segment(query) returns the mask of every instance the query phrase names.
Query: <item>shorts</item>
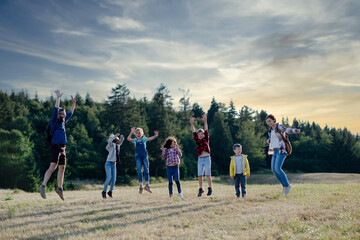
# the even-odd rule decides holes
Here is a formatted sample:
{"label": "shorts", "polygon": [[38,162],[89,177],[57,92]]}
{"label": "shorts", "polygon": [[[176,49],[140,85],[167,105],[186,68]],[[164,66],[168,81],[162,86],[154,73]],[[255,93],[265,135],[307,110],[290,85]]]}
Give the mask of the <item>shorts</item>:
{"label": "shorts", "polygon": [[211,160],[210,156],[205,156],[207,157],[198,157],[198,176],[202,176],[205,172],[205,176],[211,176]]}
{"label": "shorts", "polygon": [[50,148],[51,158],[51,162],[60,165],[66,165],[66,151],[65,153],[66,145],[64,144],[51,144]]}

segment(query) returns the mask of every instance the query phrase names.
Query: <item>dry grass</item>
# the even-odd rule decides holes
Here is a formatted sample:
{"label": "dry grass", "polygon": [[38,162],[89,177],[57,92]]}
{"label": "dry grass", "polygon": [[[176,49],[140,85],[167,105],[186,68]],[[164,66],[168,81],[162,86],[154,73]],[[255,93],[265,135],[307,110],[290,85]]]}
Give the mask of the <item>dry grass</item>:
{"label": "dry grass", "polygon": [[7,239],[170,239],[360,239],[360,183],[328,184],[293,184],[294,188],[288,197],[281,196],[281,185],[248,185],[248,196],[244,199],[237,199],[232,185],[218,182],[214,184],[214,197],[196,197],[197,187],[197,181],[186,181],[182,183],[184,199],[174,198],[168,199],[167,183],[153,184],[153,194],[145,193],[139,196],[137,187],[116,187],[113,199],[102,200],[100,185],[95,189],[84,191],[65,191],[66,202],[62,202],[54,192],[47,193],[48,199],[43,201],[38,193],[26,193],[21,191],[5,190],[0,190],[0,239]]}

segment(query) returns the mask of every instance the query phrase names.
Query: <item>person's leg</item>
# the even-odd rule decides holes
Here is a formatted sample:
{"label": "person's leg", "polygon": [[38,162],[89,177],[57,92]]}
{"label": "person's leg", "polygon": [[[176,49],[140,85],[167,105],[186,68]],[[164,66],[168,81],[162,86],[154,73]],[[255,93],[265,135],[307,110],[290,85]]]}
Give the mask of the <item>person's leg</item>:
{"label": "person's leg", "polygon": [[146,184],[144,188],[147,192],[152,193],[152,191],[149,184],[150,177],[149,172],[149,161],[147,156],[143,158],[144,174],[144,176]]}
{"label": "person's leg", "polygon": [[174,180],[177,186],[178,193],[179,193],[183,192],[181,191],[181,187],[179,173],[179,166],[174,166],[174,170],[173,174],[174,176]]}
{"label": "person's leg", "polygon": [[67,165],[59,165],[58,168],[58,174],[57,178],[58,184],[58,188],[62,188],[61,189],[63,188],[64,174],[66,166]]}
{"label": "person's leg", "polygon": [[113,191],[116,180],[116,163],[111,163],[111,167],[110,165],[111,171],[111,180],[109,192],[112,192]]}
{"label": "person's leg", "polygon": [[207,196],[213,195],[212,194],[212,185],[211,168],[211,159],[209,155],[208,157],[204,158],[204,162],[205,174],[207,178],[208,187],[208,191]]}
{"label": "person's leg", "polygon": [[136,162],[138,176],[138,180],[141,187],[143,183],[142,168],[142,159],[139,157],[137,157],[135,158]]}
{"label": "person's leg", "polygon": [[149,172],[149,161],[147,156],[143,158],[144,173],[144,177],[145,179],[146,185],[149,185],[149,181],[150,177]]}
{"label": "person's leg", "polygon": [[105,164],[106,179],[104,183],[104,186],[103,191],[106,192],[109,184],[111,180],[111,169],[109,164],[107,163],[109,163],[108,160]]}
{"label": "person's leg", "polygon": [[51,162],[49,167],[44,176],[43,183],[41,184],[45,187],[52,174],[56,169],[58,165],[56,164],[58,163]]}
{"label": "person's leg", "polygon": [[61,153],[59,158],[58,173],[58,179],[57,177],[58,183],[58,187],[55,192],[59,195],[59,196],[64,202],[63,192],[63,188],[64,174],[66,166],[66,162],[65,147],[61,148],[62,153]]}
{"label": "person's leg", "polygon": [[198,158],[198,174],[199,184],[199,188],[201,188],[202,190],[203,180],[204,167],[203,163],[202,158]]}
{"label": "person's leg", "polygon": [[278,172],[277,171],[275,166],[278,161],[279,154],[278,149],[274,149],[274,151],[271,162],[271,169],[275,176],[279,181],[281,184],[281,179]]}
{"label": "person's leg", "polygon": [[240,196],[240,192],[239,187],[240,187],[239,185],[240,181],[239,174],[236,174],[234,178],[234,182],[236,194],[237,198],[238,197]]}
{"label": "person's leg", "polygon": [[288,188],[290,185],[288,181],[287,177],[285,173],[282,169],[282,166],[287,155],[283,153],[284,154],[279,154],[274,165],[275,171],[277,172],[279,176],[279,180],[283,186],[284,188]]}
{"label": "person's leg", "polygon": [[240,174],[240,181],[241,187],[242,197],[245,197],[246,195],[246,177],[242,174]]}
{"label": "person's leg", "polygon": [[173,185],[172,176],[171,167],[169,166],[167,166],[167,172],[168,184],[169,196],[172,197],[173,193]]}

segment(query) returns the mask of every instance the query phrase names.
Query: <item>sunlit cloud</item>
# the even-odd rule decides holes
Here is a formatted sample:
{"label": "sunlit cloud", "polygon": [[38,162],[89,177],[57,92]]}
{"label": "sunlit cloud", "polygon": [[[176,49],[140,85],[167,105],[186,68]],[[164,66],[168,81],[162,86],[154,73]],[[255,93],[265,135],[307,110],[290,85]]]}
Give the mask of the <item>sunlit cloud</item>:
{"label": "sunlit cloud", "polygon": [[126,18],[112,17],[108,16],[98,17],[98,22],[101,24],[107,25],[110,29],[115,30],[135,30],[140,31],[144,29],[145,28],[143,24],[139,22],[132,19]]}

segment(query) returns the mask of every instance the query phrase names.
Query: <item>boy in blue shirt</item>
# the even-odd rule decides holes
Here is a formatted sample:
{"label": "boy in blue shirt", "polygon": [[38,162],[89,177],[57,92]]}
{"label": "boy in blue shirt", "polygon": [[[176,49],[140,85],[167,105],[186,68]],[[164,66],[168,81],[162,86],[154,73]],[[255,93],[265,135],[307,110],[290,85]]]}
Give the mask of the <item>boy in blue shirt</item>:
{"label": "boy in blue shirt", "polygon": [[51,157],[50,167],[49,167],[44,176],[43,184],[39,188],[40,194],[42,198],[46,199],[46,195],[45,191],[46,185],[52,174],[56,169],[59,166],[57,179],[58,183],[58,187],[56,190],[56,192],[62,200],[64,200],[63,193],[63,185],[64,175],[66,164],[66,153],[65,151],[67,143],[65,125],[72,116],[76,105],[76,100],[71,96],[73,104],[70,110],[66,114],[65,109],[59,108],[60,104],[60,99],[63,94],[58,90],[54,90],[57,96],[53,114],[50,121],[50,129],[52,133],[52,138],[50,147]]}

